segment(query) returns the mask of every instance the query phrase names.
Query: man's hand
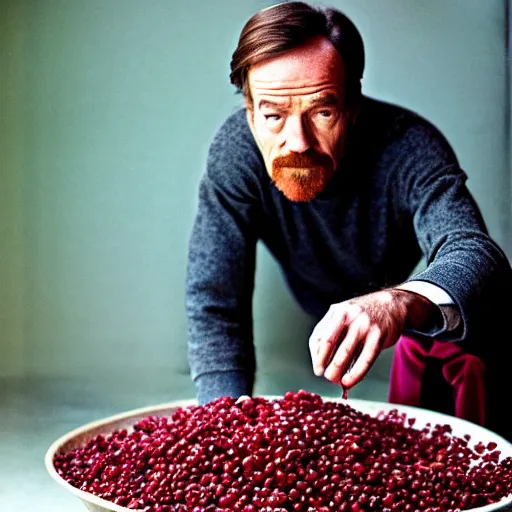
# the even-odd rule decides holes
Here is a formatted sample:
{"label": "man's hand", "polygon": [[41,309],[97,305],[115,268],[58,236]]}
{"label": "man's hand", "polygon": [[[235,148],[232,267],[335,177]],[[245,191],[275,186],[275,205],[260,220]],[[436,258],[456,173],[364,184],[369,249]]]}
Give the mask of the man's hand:
{"label": "man's hand", "polygon": [[314,329],[309,341],[309,345],[314,371],[317,376],[323,375],[331,382],[350,388],[362,380],[373,364],[382,349],[393,346],[406,328],[421,329],[433,315],[438,314],[438,308],[426,298],[413,292],[391,288],[362,296],[332,305],[327,313]]}

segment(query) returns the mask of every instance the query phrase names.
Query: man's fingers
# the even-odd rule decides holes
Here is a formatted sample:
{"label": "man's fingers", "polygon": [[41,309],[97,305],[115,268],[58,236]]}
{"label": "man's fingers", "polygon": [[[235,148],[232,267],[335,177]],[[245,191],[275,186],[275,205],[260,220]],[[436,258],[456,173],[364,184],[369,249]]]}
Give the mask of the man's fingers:
{"label": "man's fingers", "polygon": [[364,343],[363,349],[348,372],[343,375],[339,381],[344,388],[351,388],[363,379],[379,355],[381,343],[380,342],[382,334],[379,328],[372,328],[369,332]]}
{"label": "man's fingers", "polygon": [[315,375],[319,376],[323,375],[324,371],[339,343],[340,337],[344,335],[345,327],[344,323],[346,315],[344,311],[339,312],[339,316],[335,317],[332,308],[319,323],[315,328],[309,340],[309,344],[312,362]]}
{"label": "man's fingers", "polygon": [[347,331],[347,326],[343,326],[333,334],[326,341],[322,341],[319,347],[315,372],[319,376],[324,375],[326,368],[330,365],[332,360],[339,349],[340,344],[345,338]]}
{"label": "man's fingers", "polygon": [[353,322],[348,329],[344,338],[340,339],[336,351],[327,366],[324,373],[325,378],[335,383],[339,383],[343,374],[347,371],[350,363],[354,357],[360,341],[361,335],[361,322]]}
{"label": "man's fingers", "polygon": [[315,327],[309,339],[309,347],[311,359],[314,371],[317,376],[320,376],[317,360],[318,360],[318,352],[322,339],[321,330],[323,325],[321,320]]}

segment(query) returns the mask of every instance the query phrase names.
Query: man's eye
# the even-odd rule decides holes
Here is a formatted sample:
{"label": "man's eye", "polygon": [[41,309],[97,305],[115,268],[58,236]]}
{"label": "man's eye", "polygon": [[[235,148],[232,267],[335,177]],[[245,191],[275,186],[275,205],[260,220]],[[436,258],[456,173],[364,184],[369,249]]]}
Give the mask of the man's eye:
{"label": "man's eye", "polygon": [[264,117],[266,121],[275,122],[279,121],[281,119],[281,115],[277,114],[264,114]]}
{"label": "man's eye", "polygon": [[318,112],[319,116],[324,118],[328,118],[332,117],[333,114],[332,113],[330,110],[322,110]]}

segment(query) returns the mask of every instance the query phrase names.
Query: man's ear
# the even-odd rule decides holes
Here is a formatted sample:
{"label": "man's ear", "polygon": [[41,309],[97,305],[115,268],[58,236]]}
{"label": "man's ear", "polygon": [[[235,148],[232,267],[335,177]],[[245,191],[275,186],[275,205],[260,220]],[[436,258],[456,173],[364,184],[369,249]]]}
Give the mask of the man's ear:
{"label": "man's ear", "polygon": [[[246,102],[245,106],[246,110],[246,116],[248,124],[254,140],[259,149],[260,153],[265,161],[264,154],[263,149],[261,145],[260,141],[256,135],[255,125],[254,120],[254,111],[252,103],[248,104]],[[270,176],[272,175],[271,169],[267,165],[266,161],[265,166]]]}
{"label": "man's ear", "polygon": [[252,99],[248,94],[244,94],[244,105],[247,111],[251,111],[252,113],[254,110],[254,105]]}

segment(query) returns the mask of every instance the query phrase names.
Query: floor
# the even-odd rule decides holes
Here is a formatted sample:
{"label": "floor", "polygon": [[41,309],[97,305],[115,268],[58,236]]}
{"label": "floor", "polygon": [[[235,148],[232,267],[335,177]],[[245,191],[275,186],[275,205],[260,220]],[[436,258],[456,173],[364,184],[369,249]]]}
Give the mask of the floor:
{"label": "floor", "polygon": [[[44,465],[44,456],[51,443],[69,431],[90,422],[132,409],[191,397],[192,387],[185,375],[178,386],[174,378],[172,388],[166,375],[152,375],[144,380],[137,376],[137,386],[133,385],[135,379],[133,374],[122,379],[111,375],[100,380],[83,378],[39,379],[32,378],[20,379],[0,379],[0,511],[5,512],[78,512],[86,510],[81,501],[51,479]],[[386,400],[387,384],[384,380],[370,376],[352,391],[352,397],[382,401]],[[270,386],[260,386],[258,394],[273,394],[275,390]]]}

